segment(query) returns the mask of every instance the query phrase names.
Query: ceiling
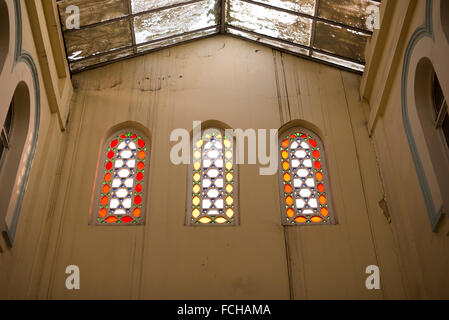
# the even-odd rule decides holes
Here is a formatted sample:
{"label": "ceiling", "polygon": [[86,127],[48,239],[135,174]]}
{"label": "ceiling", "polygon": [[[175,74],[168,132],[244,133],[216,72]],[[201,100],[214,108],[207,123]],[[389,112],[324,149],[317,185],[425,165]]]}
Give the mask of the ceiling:
{"label": "ceiling", "polygon": [[[367,0],[95,0],[57,0],[68,60],[72,72],[78,72],[100,66],[115,61],[139,55],[189,41],[222,33],[252,41],[293,54],[358,72],[364,72],[364,47],[372,32],[367,25],[368,14],[367,7],[371,5],[379,6],[381,1]],[[73,5],[78,7],[80,11],[79,17],[80,25],[79,29],[68,29],[66,23],[73,11],[69,11]]]}

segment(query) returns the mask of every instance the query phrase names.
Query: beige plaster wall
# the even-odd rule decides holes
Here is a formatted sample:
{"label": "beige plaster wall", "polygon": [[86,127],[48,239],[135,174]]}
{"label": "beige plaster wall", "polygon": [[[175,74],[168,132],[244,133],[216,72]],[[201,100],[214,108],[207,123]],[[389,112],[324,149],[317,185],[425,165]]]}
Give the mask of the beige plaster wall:
{"label": "beige plaster wall", "polygon": [[[380,60],[378,68],[364,75],[362,82],[375,89],[366,91],[362,86],[362,94],[370,102],[369,129],[373,138],[385,188],[387,202],[390,208],[394,238],[398,244],[397,253],[400,258],[401,273],[407,298],[420,299],[449,299],[449,282],[447,275],[449,268],[449,223],[447,215],[443,216],[439,227],[434,233],[430,224],[426,207],[404,128],[401,104],[402,85],[401,81],[406,47],[415,31],[425,23],[426,0],[395,2],[396,6],[389,18],[391,22],[386,18],[378,36],[381,40],[368,47],[367,56],[371,56],[370,60]],[[420,126],[413,114],[415,100],[414,81],[416,65],[420,58],[427,57],[431,60],[438,75],[446,97],[449,97],[449,66],[447,58],[449,53],[449,45],[442,31],[440,16],[440,0],[435,0],[432,7],[433,11],[432,17],[434,32],[434,40],[425,37],[420,44],[418,43],[412,52],[407,89],[407,98],[410,105],[409,113],[414,132],[418,145],[422,144],[422,137],[416,135]],[[428,176],[434,198],[440,201],[438,207],[442,204],[441,198],[449,197],[447,188],[440,189],[435,180]],[[432,168],[429,158],[421,149],[421,158],[428,174]],[[394,55],[398,58],[389,65],[386,58]],[[443,175],[448,173],[439,171],[435,175]],[[447,205],[444,205],[444,213],[448,214]],[[434,143],[430,148],[437,148]],[[404,20],[404,14],[409,17]],[[401,33],[401,37],[394,36]]]}
{"label": "beige plaster wall", "polygon": [[[75,94],[73,98],[62,171],[54,209],[48,228],[50,238],[43,272],[36,279],[40,298],[63,299],[97,298],[154,299],[247,299],[364,298],[371,299],[404,297],[394,237],[386,220],[377,204],[383,194],[374,152],[366,130],[367,106],[359,99],[360,76],[299,58],[277,52],[255,44],[225,36],[217,36],[74,75]],[[280,223],[278,184],[276,176],[259,176],[259,165],[240,165],[240,226],[227,228],[185,227],[187,166],[174,166],[169,160],[171,131],[176,128],[191,130],[192,120],[218,119],[234,128],[277,128],[292,119],[304,119],[320,128],[326,148],[338,224],[334,226],[299,227],[283,229]],[[97,227],[88,225],[90,207],[99,151],[106,132],[112,127],[124,121],[137,121],[149,129],[152,135],[149,181],[145,225],[130,227]],[[381,268],[382,290],[369,291],[365,287],[365,267],[375,264]],[[65,288],[65,268],[70,264],[79,265],[81,273],[81,290],[70,291]]]}
{"label": "beige plaster wall", "polygon": [[[39,88],[34,88],[32,70],[22,61],[14,64],[14,51],[16,40],[20,38],[16,32],[16,24],[14,10],[14,4],[12,0],[5,0],[8,9],[9,25],[9,38],[8,51],[3,69],[0,76],[0,122],[3,123],[16,87],[20,83],[26,86],[29,92],[32,119],[36,111],[35,102],[35,93],[38,89],[40,93],[40,125],[37,146],[23,202],[13,248],[10,248],[3,237],[0,238],[0,298],[32,298],[37,296],[33,292],[32,281],[35,275],[39,274],[42,261],[40,257],[46,241],[45,228],[51,218],[51,209],[55,194],[55,187],[63,138],[62,123],[58,110],[51,110],[47,94],[49,83],[42,77],[43,69],[49,66],[41,66],[36,47],[36,40],[33,36],[29,20],[37,18],[28,16],[26,0],[21,2],[22,10],[22,48],[31,55],[36,65],[40,84]],[[56,95],[60,98],[56,107],[61,109],[68,108],[68,101],[71,95],[71,84],[69,76],[59,77],[53,69],[49,75],[59,80],[59,85],[64,89]],[[21,161],[18,172],[1,172],[5,175],[21,176],[25,169]],[[13,197],[2,197],[0,201],[8,201],[11,208],[15,205]],[[46,30],[45,22],[40,21],[42,29]],[[5,225],[3,220],[0,227],[4,232]],[[25,147],[26,151],[30,149],[29,140]],[[45,43],[39,45],[50,47],[50,42]],[[51,86],[50,90],[60,90]]]}

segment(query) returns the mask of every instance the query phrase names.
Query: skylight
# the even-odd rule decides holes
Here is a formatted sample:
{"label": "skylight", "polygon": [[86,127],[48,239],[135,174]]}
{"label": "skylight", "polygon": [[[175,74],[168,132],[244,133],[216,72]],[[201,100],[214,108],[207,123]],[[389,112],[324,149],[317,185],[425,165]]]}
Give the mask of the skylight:
{"label": "skylight", "polygon": [[[58,0],[58,5],[70,68],[72,72],[78,72],[118,60],[165,48],[180,43],[221,33],[256,42],[293,54],[358,72],[364,72],[364,45],[373,32],[367,22],[371,12],[368,8],[379,8],[379,2],[371,0],[159,0]],[[69,29],[66,22],[74,12],[72,6],[79,8],[79,29]]]}

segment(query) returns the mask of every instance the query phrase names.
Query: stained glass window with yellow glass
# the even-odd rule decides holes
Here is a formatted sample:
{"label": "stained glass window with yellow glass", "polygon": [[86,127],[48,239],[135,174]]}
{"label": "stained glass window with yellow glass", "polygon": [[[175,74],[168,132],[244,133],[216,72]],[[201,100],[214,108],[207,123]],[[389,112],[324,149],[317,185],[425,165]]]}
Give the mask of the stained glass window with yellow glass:
{"label": "stained glass window with yellow glass", "polygon": [[187,225],[238,225],[238,220],[237,177],[238,171],[234,161],[234,142],[233,137],[227,137],[222,129],[214,128],[209,128],[202,131],[202,135],[193,142],[193,162],[189,169],[189,175],[187,205]]}

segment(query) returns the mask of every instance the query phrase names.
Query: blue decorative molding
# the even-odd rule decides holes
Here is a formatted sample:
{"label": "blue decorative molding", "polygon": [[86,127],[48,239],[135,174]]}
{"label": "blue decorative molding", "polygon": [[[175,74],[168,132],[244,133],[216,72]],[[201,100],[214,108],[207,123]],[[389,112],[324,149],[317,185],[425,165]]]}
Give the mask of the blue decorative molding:
{"label": "blue decorative molding", "polygon": [[31,168],[35,153],[38,137],[40,121],[40,89],[39,78],[36,65],[31,55],[22,49],[22,17],[21,4],[20,0],[15,0],[14,2],[16,35],[15,40],[15,47],[13,68],[18,62],[23,62],[30,68],[33,78],[35,106],[34,119],[34,131],[32,134],[31,148],[26,161],[26,166],[17,202],[14,210],[13,219],[10,227],[7,231],[7,233],[9,244],[12,247],[14,241],[24,196],[28,181]]}
{"label": "blue decorative molding", "polygon": [[417,28],[413,34],[407,46],[405,53],[401,84],[402,90],[401,97],[403,124],[412,156],[420,185],[424,198],[427,211],[432,229],[435,233],[442,218],[443,213],[441,209],[437,210],[434,205],[430,189],[416,144],[409,119],[407,101],[407,82],[411,56],[416,45],[422,38],[428,37],[434,40],[432,10],[433,0],[426,0],[426,20],[425,24]]}

